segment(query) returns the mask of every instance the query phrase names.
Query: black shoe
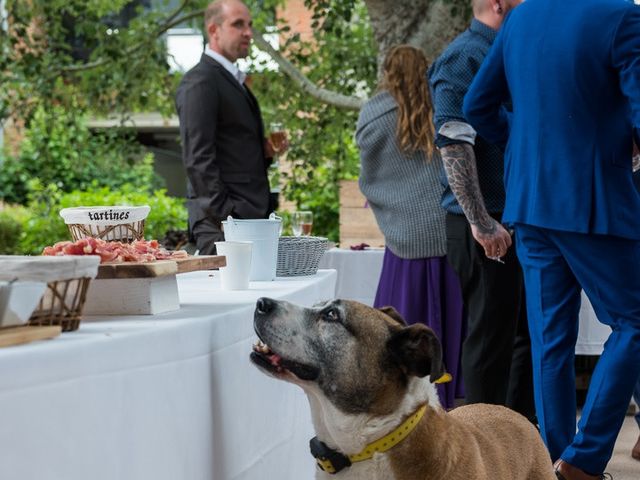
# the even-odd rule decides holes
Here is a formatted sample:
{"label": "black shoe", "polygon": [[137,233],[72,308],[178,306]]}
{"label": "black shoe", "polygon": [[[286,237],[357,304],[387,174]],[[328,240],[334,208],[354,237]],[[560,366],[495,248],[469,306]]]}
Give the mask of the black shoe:
{"label": "black shoe", "polygon": [[[600,480],[613,480],[613,479],[612,475],[608,473],[605,473],[600,476]],[[559,480],[566,480],[562,475],[561,473],[556,470],[555,472],[558,479]]]}
{"label": "black shoe", "polygon": [[[554,468],[556,476],[559,480],[613,480],[613,478],[610,474],[606,473],[599,475],[593,475],[585,473],[584,471],[560,459],[554,463]],[[561,470],[565,473],[563,474],[559,471]]]}

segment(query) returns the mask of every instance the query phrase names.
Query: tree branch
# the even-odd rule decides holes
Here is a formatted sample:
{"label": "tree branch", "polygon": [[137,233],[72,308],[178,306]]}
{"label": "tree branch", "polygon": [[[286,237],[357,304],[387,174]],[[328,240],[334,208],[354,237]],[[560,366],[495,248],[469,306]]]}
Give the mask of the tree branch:
{"label": "tree branch", "polygon": [[298,85],[300,89],[315,98],[325,103],[341,108],[355,110],[359,110],[364,103],[364,100],[353,96],[347,96],[325,89],[318,87],[305,76],[290,62],[286,59],[266,41],[260,33],[254,30],[254,42],[259,49],[269,54],[282,70],[286,74]]}
{"label": "tree branch", "polygon": [[[170,16],[165,23],[160,25],[158,29],[153,34],[149,35],[149,39],[155,39],[159,37],[171,28],[184,22],[203,15],[204,13],[204,9],[198,10],[177,18],[174,17],[183,9],[187,2],[187,0],[183,0],[181,4]],[[107,58],[103,58],[95,61],[77,65],[70,65],[61,69],[62,73],[74,73],[88,70],[105,65],[112,60]],[[129,56],[145,46],[148,42],[141,42],[128,49],[124,52],[124,56]]]}
{"label": "tree branch", "polygon": [[182,0],[182,1],[178,7],[174,11],[166,20],[166,22],[170,22],[175,19],[186,6],[189,1],[190,0]]}

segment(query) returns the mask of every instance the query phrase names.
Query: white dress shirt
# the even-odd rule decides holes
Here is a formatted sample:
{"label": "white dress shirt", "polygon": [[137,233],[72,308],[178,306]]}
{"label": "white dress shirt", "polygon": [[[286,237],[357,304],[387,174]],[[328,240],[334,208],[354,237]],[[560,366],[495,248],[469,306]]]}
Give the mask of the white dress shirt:
{"label": "white dress shirt", "polygon": [[243,72],[233,63],[225,57],[217,52],[213,51],[207,44],[204,53],[212,58],[222,65],[240,84],[242,87],[247,75]]}

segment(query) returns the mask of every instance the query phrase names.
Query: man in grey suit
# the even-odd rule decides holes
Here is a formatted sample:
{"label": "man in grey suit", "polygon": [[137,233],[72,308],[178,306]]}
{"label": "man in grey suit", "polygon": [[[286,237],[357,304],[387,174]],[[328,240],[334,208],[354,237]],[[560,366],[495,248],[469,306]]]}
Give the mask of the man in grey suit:
{"label": "man in grey suit", "polygon": [[270,143],[265,141],[263,124],[258,102],[244,82],[246,76],[233,62],[247,56],[252,38],[252,22],[249,10],[240,0],[216,0],[206,8],[204,21],[209,41],[199,63],[185,74],[177,90],[176,105],[179,117],[183,156],[188,182],[187,200],[190,234],[201,254],[215,254],[214,242],[224,240],[220,222],[228,216],[244,219],[266,218],[271,210],[269,184],[267,174],[273,152]]}

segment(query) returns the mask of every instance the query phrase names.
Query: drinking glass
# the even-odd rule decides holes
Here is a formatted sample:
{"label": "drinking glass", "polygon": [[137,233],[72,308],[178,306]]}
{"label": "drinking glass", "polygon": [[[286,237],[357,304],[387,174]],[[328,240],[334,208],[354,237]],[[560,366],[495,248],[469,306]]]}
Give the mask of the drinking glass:
{"label": "drinking glass", "polygon": [[311,211],[297,211],[292,213],[291,221],[292,229],[294,236],[307,236],[311,235],[312,228],[313,222],[313,215]]}
{"label": "drinking glass", "polygon": [[270,124],[270,134],[269,139],[275,154],[277,155],[283,152],[286,144],[287,136],[282,123],[275,122]]}

